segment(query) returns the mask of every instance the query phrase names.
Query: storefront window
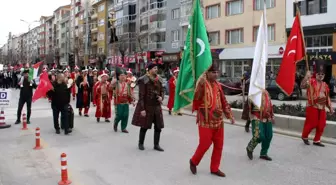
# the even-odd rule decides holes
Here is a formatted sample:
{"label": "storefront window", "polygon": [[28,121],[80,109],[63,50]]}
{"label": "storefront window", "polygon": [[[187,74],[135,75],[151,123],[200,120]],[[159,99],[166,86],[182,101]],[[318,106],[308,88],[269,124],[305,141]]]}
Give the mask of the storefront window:
{"label": "storefront window", "polygon": [[242,61],[233,61],[234,63],[234,77],[239,78],[241,78],[242,74]]}
{"label": "storefront window", "polygon": [[232,67],[231,63],[233,62],[229,61],[224,61],[225,65],[225,72],[227,77],[231,77],[232,75]]}

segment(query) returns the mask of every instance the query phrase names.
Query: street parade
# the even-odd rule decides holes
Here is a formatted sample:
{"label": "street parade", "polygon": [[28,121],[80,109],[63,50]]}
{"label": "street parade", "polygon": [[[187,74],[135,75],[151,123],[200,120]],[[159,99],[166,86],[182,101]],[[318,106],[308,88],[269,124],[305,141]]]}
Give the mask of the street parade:
{"label": "street parade", "polygon": [[[105,63],[98,63],[105,57],[87,58],[81,62],[76,54],[76,62],[71,62],[68,55],[66,65],[58,59],[48,62],[44,59],[34,60],[20,60],[15,63],[0,63],[0,145],[3,150],[0,154],[0,185],[49,184],[128,185],[134,184],[169,185],[205,184],[256,185],[281,185],[285,184],[298,185],[327,185],[336,184],[335,172],[336,160],[335,155],[336,149],[334,113],[335,102],[333,98],[336,87],[329,84],[330,77],[329,72],[334,73],[334,67],[330,68],[327,60],[317,56],[310,61],[301,22],[301,15],[296,0],[294,5],[296,9],[284,48],[281,49],[281,61],[275,74],[269,67],[270,63],[274,64],[273,56],[269,54],[272,44],[270,40],[271,31],[267,15],[273,1],[264,1],[260,4],[253,49],[253,57],[250,65],[240,67],[239,77],[236,82],[230,76],[229,70],[222,71],[228,66],[218,61],[219,54],[212,48],[213,34],[207,21],[213,12],[203,14],[203,0],[193,0],[183,48],[178,58],[178,62],[167,65],[164,61],[168,58],[159,52],[129,57],[129,51],[118,48],[121,56],[105,58]],[[118,41],[113,35],[116,30],[111,29],[112,50],[116,49],[113,43]],[[232,42],[230,29],[225,34],[228,43]],[[236,1],[226,1],[226,5],[231,7],[231,3]],[[233,9],[227,7],[228,16]],[[99,5],[100,13],[105,8]],[[74,0],[70,6],[78,5]],[[233,74],[237,69],[232,65]]]}

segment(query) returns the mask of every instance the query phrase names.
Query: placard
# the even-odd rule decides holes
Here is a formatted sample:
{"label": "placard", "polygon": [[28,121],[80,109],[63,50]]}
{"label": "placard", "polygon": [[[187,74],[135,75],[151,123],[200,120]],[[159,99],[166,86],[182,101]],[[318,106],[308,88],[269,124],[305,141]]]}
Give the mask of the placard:
{"label": "placard", "polygon": [[10,107],[11,94],[11,90],[9,89],[0,89],[0,108],[3,108]]}

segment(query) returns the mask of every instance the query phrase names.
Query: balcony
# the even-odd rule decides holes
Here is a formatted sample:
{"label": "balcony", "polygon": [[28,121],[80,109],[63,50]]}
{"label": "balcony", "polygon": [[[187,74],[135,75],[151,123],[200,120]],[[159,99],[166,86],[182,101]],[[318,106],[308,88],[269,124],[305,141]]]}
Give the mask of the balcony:
{"label": "balcony", "polygon": [[185,17],[181,17],[180,20],[180,24],[178,25],[183,26],[187,26],[189,23],[189,16],[183,16]]}
{"label": "balcony", "polygon": [[98,14],[95,12],[90,13],[91,15],[91,20],[94,20],[98,18]]}
{"label": "balcony", "polygon": [[96,46],[98,43],[97,39],[93,39],[91,43],[91,46]]}
{"label": "balcony", "polygon": [[160,51],[164,50],[164,43],[166,42],[156,42],[154,43],[149,43],[148,48],[148,49],[152,51],[155,50],[162,50]]}
{"label": "balcony", "polygon": [[150,5],[150,10],[152,10],[164,8],[167,6],[167,1],[162,1],[164,2],[155,2],[151,4]]}
{"label": "balcony", "polygon": [[140,26],[140,33],[144,33],[148,32],[148,28],[149,28],[148,24],[147,24]]}
{"label": "balcony", "polygon": [[192,3],[192,0],[180,0],[180,4],[183,4]]}
{"label": "balcony", "polygon": [[91,29],[91,33],[97,33],[98,32],[98,28],[96,27],[92,28]]}
{"label": "balcony", "polygon": [[122,23],[125,24],[129,23],[130,22],[135,22],[136,20],[136,15],[127,15],[129,16],[124,16],[123,19]]}
{"label": "balcony", "polygon": [[165,31],[166,29],[166,21],[157,21],[152,23],[151,22],[149,32],[153,33],[154,32],[158,32]]}

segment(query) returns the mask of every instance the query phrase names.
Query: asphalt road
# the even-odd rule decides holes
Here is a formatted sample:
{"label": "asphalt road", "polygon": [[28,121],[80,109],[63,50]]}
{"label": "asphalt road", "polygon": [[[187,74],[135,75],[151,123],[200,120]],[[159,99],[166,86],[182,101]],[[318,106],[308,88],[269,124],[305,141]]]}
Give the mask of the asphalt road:
{"label": "asphalt road", "polygon": [[[74,132],[68,136],[54,134],[50,104],[45,100],[38,100],[33,106],[31,124],[28,131],[20,131],[21,125],[12,125],[10,129],[0,130],[0,185],[47,185],[56,184],[60,179],[60,155],[63,151],[67,154],[69,174],[74,185],[192,185],[218,184],[241,185],[331,185],[336,183],[336,145],[328,145],[324,148],[312,146],[305,146],[299,139],[275,134],[268,154],[275,160],[269,162],[258,159],[260,145],[256,148],[254,161],[250,161],[246,155],[245,148],[252,135],[243,132],[243,128],[225,124],[225,141],[221,169],[227,174],[227,178],[221,178],[210,175],[209,170],[211,149],[207,152],[198,168],[198,175],[194,176],[190,173],[188,161],[198,145],[198,134],[194,116],[170,116],[164,111],[165,128],[162,133],[161,145],[166,151],[162,153],[153,150],[153,131],[148,131],[145,143],[146,151],[138,151],[137,146],[139,128],[129,125],[130,134],[115,133],[112,128],[112,123],[95,123],[94,109],[90,109],[90,118],[80,117],[76,114]],[[37,126],[41,128],[41,134],[43,149],[38,151],[34,151],[34,130]],[[14,123],[16,109],[14,104],[13,107],[5,110],[7,123]],[[131,108],[130,115],[131,119],[134,108]]]}

